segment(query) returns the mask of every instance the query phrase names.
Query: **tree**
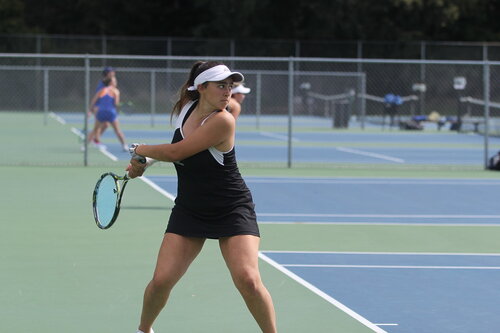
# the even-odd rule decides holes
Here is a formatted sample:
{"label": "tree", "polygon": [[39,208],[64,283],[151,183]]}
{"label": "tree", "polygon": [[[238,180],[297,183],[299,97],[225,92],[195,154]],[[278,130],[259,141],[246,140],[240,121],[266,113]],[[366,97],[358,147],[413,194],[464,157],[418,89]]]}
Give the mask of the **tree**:
{"label": "tree", "polygon": [[198,0],[194,1],[172,0],[130,0],[126,1],[76,0],[0,0],[0,33],[41,32],[51,34],[84,34],[99,35],[180,37],[256,39],[371,40],[394,40],[403,41],[420,40],[492,41],[500,38],[500,21],[496,17],[500,0],[308,0],[289,0],[285,2],[269,0]]}
{"label": "tree", "polygon": [[24,6],[22,0],[0,0],[0,33],[19,33],[28,32],[28,28],[25,24],[23,17]]}

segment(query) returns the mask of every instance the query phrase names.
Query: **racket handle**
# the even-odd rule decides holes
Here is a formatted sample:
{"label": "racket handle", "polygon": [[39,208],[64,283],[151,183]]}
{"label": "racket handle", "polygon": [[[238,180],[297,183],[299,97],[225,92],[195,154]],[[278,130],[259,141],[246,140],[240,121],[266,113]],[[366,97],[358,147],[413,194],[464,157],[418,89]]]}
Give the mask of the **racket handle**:
{"label": "racket handle", "polygon": [[134,143],[129,146],[129,152],[132,158],[138,161],[143,164],[146,164],[147,161],[145,157],[140,155],[136,154],[135,149],[141,144]]}
{"label": "racket handle", "polygon": [[146,164],[147,162],[147,158],[137,154],[133,154],[135,155],[132,155],[132,159],[134,159],[138,161],[143,164]]}
{"label": "racket handle", "polygon": [[132,158],[133,158],[144,164],[146,164],[146,168],[158,162],[157,160],[148,157],[144,157],[135,153],[135,149],[140,145],[138,144],[132,144],[131,146],[130,144],[129,151],[130,153]]}
{"label": "racket handle", "polygon": [[[136,154],[136,155],[131,158],[135,159],[144,164],[146,164],[145,169],[157,162],[158,162],[157,160],[150,158],[141,156]],[[130,179],[128,171],[127,172],[123,178],[127,180]]]}

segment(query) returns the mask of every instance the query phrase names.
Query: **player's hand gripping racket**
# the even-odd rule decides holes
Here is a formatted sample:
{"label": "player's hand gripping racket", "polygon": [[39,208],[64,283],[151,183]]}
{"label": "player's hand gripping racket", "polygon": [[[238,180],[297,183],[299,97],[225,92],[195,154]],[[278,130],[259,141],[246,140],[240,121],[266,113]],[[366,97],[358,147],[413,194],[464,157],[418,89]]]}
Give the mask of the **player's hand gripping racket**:
{"label": "player's hand gripping racket", "polygon": [[[102,229],[107,229],[111,227],[117,219],[120,209],[120,205],[124,190],[129,179],[128,172],[123,176],[119,176],[111,172],[101,174],[100,178],[97,182],[93,194],[93,212],[95,221],[98,227]],[[133,158],[148,166],[155,162],[154,160],[147,161],[147,159],[134,153],[132,157]]]}

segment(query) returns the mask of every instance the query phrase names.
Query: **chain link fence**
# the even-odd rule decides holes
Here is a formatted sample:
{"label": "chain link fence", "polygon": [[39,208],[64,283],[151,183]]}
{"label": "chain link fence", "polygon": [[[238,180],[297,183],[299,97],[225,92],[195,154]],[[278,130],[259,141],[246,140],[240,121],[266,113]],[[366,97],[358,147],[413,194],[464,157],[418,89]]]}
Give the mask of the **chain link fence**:
{"label": "chain link fence", "polygon": [[[290,166],[304,164],[332,165],[338,163],[334,157],[328,160],[322,150],[334,147],[337,139],[296,139],[297,134],[309,132],[312,136],[337,131],[383,132],[395,134],[407,130],[423,130],[416,125],[426,124],[426,129],[465,131],[484,133],[484,152],[475,165],[486,163],[489,137],[498,126],[496,121],[500,115],[500,91],[490,91],[490,81],[497,76],[500,63],[487,61],[398,60],[321,58],[203,57],[203,60],[218,60],[245,74],[246,85],[253,89],[244,102],[242,117],[238,121],[239,132],[249,135],[239,141],[243,147],[255,145],[257,149],[242,158],[249,163],[264,163]],[[162,56],[113,56],[81,55],[0,54],[0,110],[4,126],[16,126],[14,119],[22,118],[25,125],[35,119],[50,127],[56,121],[67,125],[75,133],[84,138],[92,125],[92,119],[86,116],[90,100],[94,94],[104,66],[113,66],[116,70],[122,103],[120,118],[129,141],[136,140],[142,142],[157,131],[171,131],[169,116],[179,88],[186,80],[190,66],[200,57]],[[91,148],[82,142],[81,147],[71,147],[79,151],[74,162],[67,161],[62,157],[53,159],[53,164],[88,164],[103,163],[99,157],[96,162]],[[21,152],[12,153],[19,159],[3,160],[3,164],[47,164],[43,149],[39,149],[41,162],[37,162],[32,153],[29,162]],[[295,150],[313,147],[302,159]],[[23,124],[15,131],[30,138]],[[161,136],[162,142],[168,142],[169,136]],[[257,133],[257,137],[250,137],[251,132]]]}
{"label": "chain link fence", "polygon": [[435,41],[346,41],[263,39],[221,39],[174,37],[149,37],[77,35],[31,34],[0,34],[0,52],[52,54],[148,55],[167,56],[181,56],[188,55],[200,57],[212,56],[217,57],[257,57],[261,56],[270,57],[304,57],[379,59],[455,60],[485,60],[500,61],[500,43],[490,42],[457,42]]}

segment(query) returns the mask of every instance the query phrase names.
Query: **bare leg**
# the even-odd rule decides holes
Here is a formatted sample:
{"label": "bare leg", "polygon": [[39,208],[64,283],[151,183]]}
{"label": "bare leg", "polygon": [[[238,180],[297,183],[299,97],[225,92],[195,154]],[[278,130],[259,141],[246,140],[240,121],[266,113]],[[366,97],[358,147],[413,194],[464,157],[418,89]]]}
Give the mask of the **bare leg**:
{"label": "bare leg", "polygon": [[125,138],[123,133],[120,128],[119,123],[117,119],[115,119],[111,124],[118,138],[122,145],[122,146],[125,145]]}
{"label": "bare leg", "polygon": [[94,125],[92,130],[87,136],[87,142],[90,143],[95,137],[95,135],[97,128],[100,124],[96,116],[97,109],[95,107],[93,110],[88,112],[87,114],[87,118],[89,118],[92,114],[94,118]]}
{"label": "bare leg", "polygon": [[95,139],[97,142],[96,136],[98,129],[102,124],[103,123],[99,122],[95,117],[94,126],[92,130],[89,134],[87,138],[87,142],[89,143],[93,140]]}
{"label": "bare leg", "polygon": [[104,133],[107,128],[108,128],[109,124],[108,122],[100,122],[99,126],[96,127],[95,136],[95,138],[96,142],[100,142],[101,135]]}
{"label": "bare leg", "polygon": [[190,238],[170,233],[166,233],[160,248],[156,267],[153,278],[149,283],[145,291],[141,319],[139,329],[144,332],[149,332],[152,327],[153,323],[167,302],[170,293],[174,286],[184,274],[187,270],[189,266],[202,249],[205,239],[201,238]]}
{"label": "bare leg", "polygon": [[275,312],[271,296],[261,280],[258,265],[258,250],[260,238],[249,235],[242,235],[220,239],[219,243],[223,256],[230,271],[235,285],[243,297],[249,310],[257,322],[263,333],[277,333]]}

